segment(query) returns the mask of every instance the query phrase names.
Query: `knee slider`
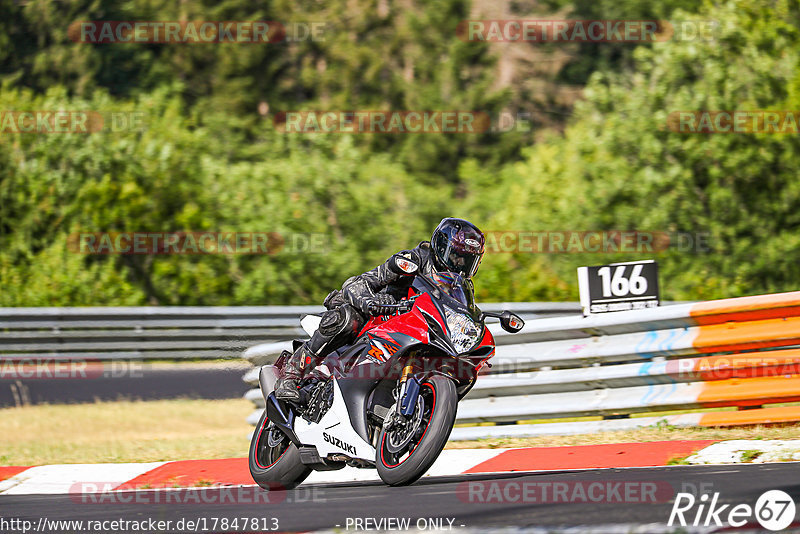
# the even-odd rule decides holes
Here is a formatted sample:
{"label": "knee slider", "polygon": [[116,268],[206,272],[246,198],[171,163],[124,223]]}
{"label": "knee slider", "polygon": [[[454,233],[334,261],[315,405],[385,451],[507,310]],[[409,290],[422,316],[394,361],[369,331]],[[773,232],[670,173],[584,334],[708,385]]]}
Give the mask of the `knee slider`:
{"label": "knee slider", "polygon": [[345,311],[341,308],[337,308],[326,312],[323,315],[319,326],[319,330],[321,334],[327,337],[332,337],[336,335],[346,328],[347,324],[347,319]]}

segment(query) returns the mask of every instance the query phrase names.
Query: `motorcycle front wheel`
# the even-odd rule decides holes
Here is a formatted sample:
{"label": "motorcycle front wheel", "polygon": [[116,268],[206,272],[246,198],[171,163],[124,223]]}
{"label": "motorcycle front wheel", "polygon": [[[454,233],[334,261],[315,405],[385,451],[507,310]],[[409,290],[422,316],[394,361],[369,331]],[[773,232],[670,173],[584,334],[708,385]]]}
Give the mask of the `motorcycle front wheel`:
{"label": "motorcycle front wheel", "polygon": [[420,478],[433,464],[445,446],[454,425],[458,400],[455,384],[447,377],[436,375],[422,382],[416,408],[409,421],[401,425],[396,425],[389,431],[382,429],[378,439],[378,447],[376,453],[376,465],[380,478],[387,484],[394,486],[408,485]]}
{"label": "motorcycle front wheel", "polygon": [[249,453],[249,467],[251,475],[256,483],[262,488],[276,491],[292,489],[305,480],[311,472],[310,468],[301,463],[299,451],[286,435],[269,422],[265,410],[256,426],[251,442]]}

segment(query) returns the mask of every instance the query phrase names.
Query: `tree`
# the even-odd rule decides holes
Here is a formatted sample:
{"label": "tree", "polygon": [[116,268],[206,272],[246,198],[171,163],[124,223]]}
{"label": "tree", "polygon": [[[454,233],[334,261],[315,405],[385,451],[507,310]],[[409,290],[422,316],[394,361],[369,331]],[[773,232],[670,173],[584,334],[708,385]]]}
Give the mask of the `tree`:
{"label": "tree", "polygon": [[[726,3],[696,16],[677,11],[677,21],[719,20],[720,26],[715,40],[673,41],[636,49],[634,72],[594,74],[585,91],[586,100],[577,107],[576,116],[563,137],[557,136],[530,149],[525,163],[512,164],[504,168],[501,194],[509,203],[491,219],[494,227],[561,230],[639,230],[663,232],[708,233],[709,250],[680,251],[672,248],[655,255],[660,262],[665,298],[700,299],[796,289],[800,266],[800,214],[800,183],[795,176],[800,160],[800,142],[796,134],[711,134],[679,133],[670,129],[672,112],[703,110],[798,110],[800,79],[798,66],[798,6],[793,1],[736,1]],[[546,265],[574,289],[575,266],[641,258],[642,254],[631,255],[564,254],[548,256]],[[524,270],[538,261],[527,255],[495,259],[499,271],[518,261]]]}

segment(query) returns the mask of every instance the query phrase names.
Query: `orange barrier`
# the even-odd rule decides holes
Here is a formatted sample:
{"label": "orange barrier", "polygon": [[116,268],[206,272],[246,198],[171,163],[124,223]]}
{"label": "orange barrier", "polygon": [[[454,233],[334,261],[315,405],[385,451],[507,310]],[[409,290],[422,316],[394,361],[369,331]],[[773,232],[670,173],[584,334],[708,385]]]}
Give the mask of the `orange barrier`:
{"label": "orange barrier", "polygon": [[[693,371],[704,384],[697,400],[699,404],[709,407],[729,406],[748,407],[772,403],[800,401],[800,349],[788,349],[769,351],[757,351],[761,349],[800,344],[800,291],[785,293],[728,299],[705,302],[694,305],[690,313],[700,326],[692,344],[699,353],[716,353],[734,351],[738,354],[718,355],[693,359]],[[703,414],[700,425],[708,426],[800,421],[800,407],[782,407]]]}
{"label": "orange barrier", "polygon": [[[800,406],[774,407],[779,403],[800,403],[800,291],[736,298],[632,312],[608,313],[600,317],[551,319],[537,327],[542,341],[529,343],[513,355],[530,351],[535,362],[566,364],[563,369],[544,369],[540,375],[527,372],[499,377],[491,387],[481,388],[481,395],[466,399],[460,406],[457,421],[519,421],[592,415],[622,417],[640,413],[697,409],[705,412],[666,416],[667,420],[682,426],[724,426],[800,422]],[[518,433],[506,429],[461,431],[462,439],[476,439],[483,436],[544,435],[573,432],[581,423],[528,423]],[[632,417],[627,424],[618,423],[617,428],[640,427]],[[735,411],[712,412],[713,408],[740,408]],[[610,426],[597,424],[590,427],[599,430]]]}
{"label": "orange barrier", "polygon": [[722,406],[746,406],[761,405],[767,403],[791,402],[800,401],[800,376],[793,375],[789,377],[776,377],[722,380],[703,383],[703,388],[697,398],[697,402],[705,407]]}
{"label": "orange barrier", "polygon": [[750,352],[726,355],[711,355],[694,358],[671,360],[667,363],[667,373],[676,378],[704,381],[721,380],[736,378],[768,377],[785,376],[800,374],[800,349],[784,349],[771,351]]}
{"label": "orange barrier", "polygon": [[800,315],[800,291],[783,293],[733,298],[702,302],[693,305],[689,315],[700,325],[715,324],[731,321],[741,322],[790,317]]}
{"label": "orange barrier", "polygon": [[704,353],[731,351],[740,351],[771,347],[793,345],[800,344],[800,316],[794,316],[781,319],[771,319],[755,321],[737,322],[700,326],[697,337],[693,340],[693,345],[699,352]]}
{"label": "orange barrier", "polygon": [[773,407],[747,410],[714,412],[702,414],[699,423],[700,426],[708,427],[765,424],[786,423],[800,421],[800,406],[792,406],[788,407]]}

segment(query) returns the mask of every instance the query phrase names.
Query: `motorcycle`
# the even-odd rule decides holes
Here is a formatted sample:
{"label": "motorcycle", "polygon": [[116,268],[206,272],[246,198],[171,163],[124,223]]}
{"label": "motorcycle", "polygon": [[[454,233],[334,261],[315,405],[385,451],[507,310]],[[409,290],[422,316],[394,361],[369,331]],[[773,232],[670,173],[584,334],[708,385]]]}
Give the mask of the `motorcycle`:
{"label": "motorcycle", "polygon": [[[523,319],[511,312],[493,313],[481,312],[475,304],[472,286],[457,273],[443,272],[431,276],[417,275],[409,290],[409,295],[393,307],[394,314],[370,318],[354,342],[327,355],[299,384],[301,399],[297,404],[280,401],[275,397],[274,388],[289,352],[285,350],[274,365],[264,365],[259,371],[259,383],[265,402],[265,409],[252,436],[249,453],[249,468],[254,481],[264,488],[294,488],[314,470],[334,470],[349,466],[360,468],[376,468],[381,479],[391,486],[412,484],[428,470],[444,448],[455,422],[457,404],[473,387],[481,370],[495,353],[495,340],[484,322],[487,317],[498,318],[503,329],[514,334],[524,327]],[[308,315],[300,321],[303,327],[311,336],[319,323],[320,316]],[[302,342],[295,340],[295,350]]]}

